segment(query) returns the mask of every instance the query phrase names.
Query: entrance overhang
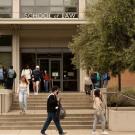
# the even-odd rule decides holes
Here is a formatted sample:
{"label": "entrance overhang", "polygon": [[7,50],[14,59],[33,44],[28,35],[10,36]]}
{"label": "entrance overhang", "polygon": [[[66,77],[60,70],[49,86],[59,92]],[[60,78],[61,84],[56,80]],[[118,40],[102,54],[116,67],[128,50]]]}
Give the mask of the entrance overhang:
{"label": "entrance overhang", "polygon": [[55,19],[49,19],[51,18],[47,19],[1,19],[0,21],[0,25],[3,24],[1,25],[6,24],[28,24],[26,25],[30,24],[28,25],[34,24],[38,24],[36,25],[41,24],[77,24],[75,25],[87,24],[87,21],[86,20],[74,19],[64,19],[66,18],[62,19],[57,19],[59,18]]}

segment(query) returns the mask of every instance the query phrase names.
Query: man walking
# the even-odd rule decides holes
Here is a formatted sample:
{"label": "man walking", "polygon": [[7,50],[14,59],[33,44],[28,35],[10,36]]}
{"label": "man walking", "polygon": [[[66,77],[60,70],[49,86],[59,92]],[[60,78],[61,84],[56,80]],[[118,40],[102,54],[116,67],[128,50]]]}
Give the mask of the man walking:
{"label": "man walking", "polygon": [[54,86],[52,89],[52,93],[48,96],[47,105],[47,109],[48,115],[45,123],[44,124],[42,130],[41,128],[41,133],[42,135],[46,135],[45,131],[46,131],[48,127],[52,120],[53,120],[58,130],[59,134],[59,135],[63,135],[66,133],[64,133],[62,128],[60,122],[59,116],[57,114],[58,108],[59,108],[57,96],[58,96],[59,91],[57,86]]}

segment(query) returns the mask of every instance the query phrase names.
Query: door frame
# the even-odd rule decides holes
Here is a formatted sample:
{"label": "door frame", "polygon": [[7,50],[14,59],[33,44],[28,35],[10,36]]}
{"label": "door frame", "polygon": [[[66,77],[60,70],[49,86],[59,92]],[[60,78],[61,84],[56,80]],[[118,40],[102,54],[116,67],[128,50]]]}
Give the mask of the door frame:
{"label": "door frame", "polygon": [[[59,61],[60,63],[60,80],[59,78],[60,84],[60,88],[63,92],[63,62],[62,58],[36,58],[36,62],[38,66],[39,64],[39,67],[41,62],[39,61],[44,60],[48,60],[49,62],[49,71],[48,72],[50,76],[52,76],[51,73],[51,62],[54,61]],[[58,81],[57,79],[56,81]]]}

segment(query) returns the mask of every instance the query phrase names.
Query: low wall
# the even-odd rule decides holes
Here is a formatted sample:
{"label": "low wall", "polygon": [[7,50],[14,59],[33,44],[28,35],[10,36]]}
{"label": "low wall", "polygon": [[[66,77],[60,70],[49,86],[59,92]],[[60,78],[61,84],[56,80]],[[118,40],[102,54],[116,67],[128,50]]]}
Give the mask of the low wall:
{"label": "low wall", "polygon": [[109,124],[108,122],[109,126],[108,124],[110,130],[115,131],[135,131],[135,107],[123,107],[125,108],[120,108],[114,109],[116,108],[110,109],[109,110]]}
{"label": "low wall", "polygon": [[4,89],[0,89],[0,114],[5,113],[6,113],[10,110],[12,103],[13,99],[12,92],[11,90]]}

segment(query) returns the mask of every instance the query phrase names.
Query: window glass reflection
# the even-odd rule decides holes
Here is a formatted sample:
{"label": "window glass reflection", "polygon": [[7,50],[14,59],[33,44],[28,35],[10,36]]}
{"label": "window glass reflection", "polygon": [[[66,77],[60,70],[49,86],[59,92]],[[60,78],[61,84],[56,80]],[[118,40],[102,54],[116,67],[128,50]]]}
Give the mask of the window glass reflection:
{"label": "window glass reflection", "polygon": [[63,0],[51,0],[51,4],[50,2],[51,6],[63,6]]}

